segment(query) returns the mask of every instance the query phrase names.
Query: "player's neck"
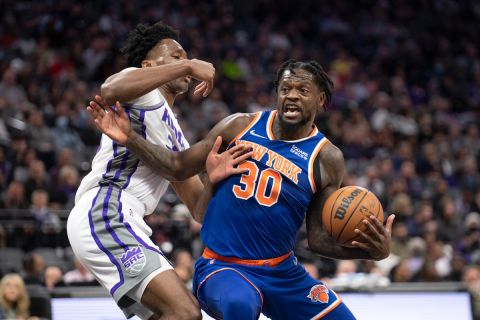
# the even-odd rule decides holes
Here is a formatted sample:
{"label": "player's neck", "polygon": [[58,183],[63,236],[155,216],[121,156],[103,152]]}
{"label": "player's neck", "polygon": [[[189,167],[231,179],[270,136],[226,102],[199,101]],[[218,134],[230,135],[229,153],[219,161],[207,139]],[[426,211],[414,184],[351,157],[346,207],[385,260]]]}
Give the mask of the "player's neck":
{"label": "player's neck", "polygon": [[309,121],[307,123],[300,125],[301,124],[290,125],[281,121],[277,114],[273,122],[272,129],[275,139],[279,140],[292,141],[302,139],[309,136],[312,132],[313,128],[313,122]]}
{"label": "player's neck", "polygon": [[159,87],[158,89],[159,89],[165,99],[167,103],[170,107],[173,107],[173,105],[176,95],[171,93],[167,88],[163,87]]}

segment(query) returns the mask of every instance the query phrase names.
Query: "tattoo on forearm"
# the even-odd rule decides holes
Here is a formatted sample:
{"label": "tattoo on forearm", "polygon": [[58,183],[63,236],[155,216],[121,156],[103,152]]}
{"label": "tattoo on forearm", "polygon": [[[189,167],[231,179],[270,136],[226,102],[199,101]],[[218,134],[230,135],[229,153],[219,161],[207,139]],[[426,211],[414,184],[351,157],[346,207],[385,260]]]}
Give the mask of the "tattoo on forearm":
{"label": "tattoo on forearm", "polygon": [[144,139],[138,134],[134,133],[128,138],[126,145],[129,150],[151,169],[160,175],[170,180],[175,179],[176,170],[175,161],[175,153],[161,146],[152,144],[152,143]]}

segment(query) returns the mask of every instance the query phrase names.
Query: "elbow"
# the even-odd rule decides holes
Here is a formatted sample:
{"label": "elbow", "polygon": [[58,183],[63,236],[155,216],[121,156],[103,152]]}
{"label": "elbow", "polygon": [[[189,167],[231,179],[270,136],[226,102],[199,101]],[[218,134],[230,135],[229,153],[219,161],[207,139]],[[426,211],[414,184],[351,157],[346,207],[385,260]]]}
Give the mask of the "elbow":
{"label": "elbow", "polygon": [[172,162],[173,164],[170,176],[170,181],[183,181],[190,177],[190,175],[188,175],[188,171],[184,165],[182,165],[180,159],[176,159]]}
{"label": "elbow", "polygon": [[108,83],[103,83],[101,86],[101,90],[100,90],[102,98],[103,98],[107,105],[112,105],[116,102],[115,100],[116,96],[115,91],[112,85]]}

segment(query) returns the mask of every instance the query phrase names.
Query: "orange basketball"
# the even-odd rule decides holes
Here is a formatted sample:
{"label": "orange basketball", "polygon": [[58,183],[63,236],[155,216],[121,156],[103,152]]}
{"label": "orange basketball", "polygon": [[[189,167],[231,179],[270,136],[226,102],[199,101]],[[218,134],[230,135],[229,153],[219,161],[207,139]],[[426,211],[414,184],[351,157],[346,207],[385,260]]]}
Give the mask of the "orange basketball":
{"label": "orange basketball", "polygon": [[322,216],[323,228],[327,232],[339,243],[346,246],[351,246],[351,242],[355,240],[362,240],[361,236],[357,234],[353,231],[357,228],[365,232],[367,228],[362,221],[372,215],[376,217],[382,224],[384,220],[384,214],[382,206],[377,197],[370,191],[362,187],[356,186],[348,186],[339,189],[329,196],[323,208]]}

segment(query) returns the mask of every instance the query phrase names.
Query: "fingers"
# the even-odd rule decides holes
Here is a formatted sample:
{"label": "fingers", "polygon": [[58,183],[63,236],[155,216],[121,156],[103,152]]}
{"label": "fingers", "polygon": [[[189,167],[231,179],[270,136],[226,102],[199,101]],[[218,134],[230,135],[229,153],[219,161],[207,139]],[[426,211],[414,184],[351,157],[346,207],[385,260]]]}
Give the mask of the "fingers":
{"label": "fingers", "polygon": [[94,103],[95,101],[101,108],[105,109],[107,106],[107,105],[103,99],[100,95],[95,95],[94,99]]}
{"label": "fingers", "polygon": [[92,101],[91,100],[88,107],[87,105],[87,110],[91,115],[94,119],[99,117],[102,118],[105,114],[105,110],[99,106],[96,102]]}
{"label": "fingers", "polygon": [[204,91],[203,96],[203,97],[207,97],[213,89],[213,79],[210,81],[208,81],[206,90]]}
{"label": "fingers", "polygon": [[232,174],[241,174],[246,173],[250,170],[248,168],[242,167],[243,168],[236,167],[238,168],[233,168],[232,170]]}
{"label": "fingers", "polygon": [[209,81],[203,81],[195,87],[194,94],[194,95],[198,95],[202,94],[203,98],[204,97],[208,96],[213,89],[213,79]]}
{"label": "fingers", "polygon": [[199,95],[203,92],[204,92],[207,87],[207,83],[204,81],[201,82],[201,83],[196,86],[194,91],[194,95]]}
{"label": "fingers", "polygon": [[385,229],[389,236],[391,235],[393,223],[395,218],[395,214],[393,214],[389,216],[387,220]]}
{"label": "fingers", "polygon": [[222,138],[221,136],[217,136],[217,137],[213,146],[211,150],[211,153],[218,154],[218,152],[222,143]]}
{"label": "fingers", "polygon": [[128,117],[124,109],[119,101],[116,101],[115,106],[115,110],[119,116],[124,118],[128,118]]}
{"label": "fingers", "polygon": [[243,153],[247,147],[246,145],[242,144],[238,144],[229,149],[228,150],[227,152],[233,156],[234,158],[236,153]]}
{"label": "fingers", "polygon": [[375,223],[373,224],[369,221],[367,219],[363,220],[363,222],[366,226],[371,235],[372,235],[378,239],[381,239],[382,235],[380,234],[379,230],[382,230],[382,234],[384,229],[383,227],[380,223],[374,216],[370,216],[370,219]]}
{"label": "fingers", "polygon": [[356,241],[352,241],[352,246],[362,249],[369,252],[370,248],[367,244]]}
{"label": "fingers", "polygon": [[254,151],[250,151],[234,159],[233,165],[237,165],[248,159],[252,156],[253,152]]}
{"label": "fingers", "polygon": [[369,243],[374,244],[375,242],[372,238],[371,236],[364,232],[359,229],[355,229],[354,232],[360,235]]}

